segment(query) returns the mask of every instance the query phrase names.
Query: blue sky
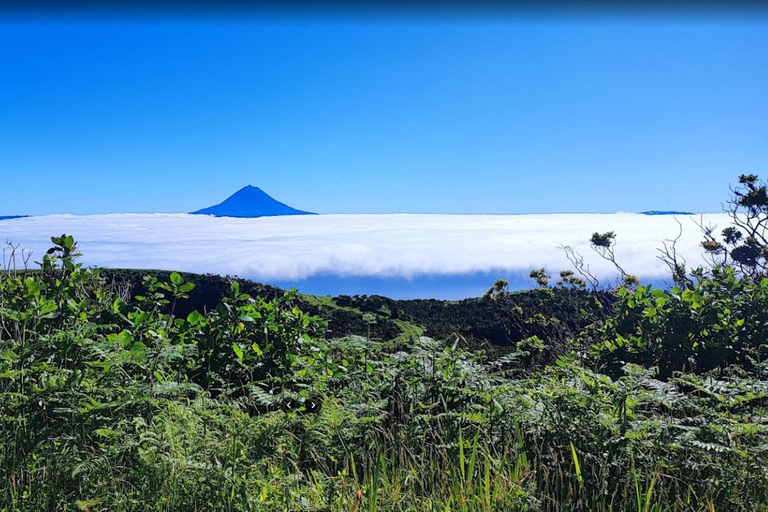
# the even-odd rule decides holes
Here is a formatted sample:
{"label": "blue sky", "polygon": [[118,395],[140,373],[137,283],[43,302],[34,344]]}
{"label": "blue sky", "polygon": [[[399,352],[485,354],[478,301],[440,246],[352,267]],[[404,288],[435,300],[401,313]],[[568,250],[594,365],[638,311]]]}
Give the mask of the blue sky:
{"label": "blue sky", "polygon": [[731,18],[535,17],[338,17],[330,15],[310,17],[164,17],[42,18],[0,15],[0,215],[21,214],[135,212],[187,212],[217,203],[249,183],[296,208],[323,213],[517,213],[638,211],[654,209],[717,211],[739,173],[768,173],[768,18]]}

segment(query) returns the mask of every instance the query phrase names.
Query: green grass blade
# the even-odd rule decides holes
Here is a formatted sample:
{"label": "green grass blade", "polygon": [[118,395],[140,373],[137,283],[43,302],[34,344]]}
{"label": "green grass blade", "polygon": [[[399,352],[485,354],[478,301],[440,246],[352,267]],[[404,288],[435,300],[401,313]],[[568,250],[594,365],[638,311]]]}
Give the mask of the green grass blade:
{"label": "green grass blade", "polygon": [[570,445],[576,472],[578,482],[581,484],[583,483],[583,479],[579,461],[573,442],[570,442]]}

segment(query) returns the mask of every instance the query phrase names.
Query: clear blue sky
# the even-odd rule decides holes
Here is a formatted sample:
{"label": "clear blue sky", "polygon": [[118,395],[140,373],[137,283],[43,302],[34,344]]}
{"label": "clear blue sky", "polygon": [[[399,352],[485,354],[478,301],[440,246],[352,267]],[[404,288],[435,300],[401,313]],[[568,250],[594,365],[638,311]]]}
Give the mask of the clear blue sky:
{"label": "clear blue sky", "polygon": [[339,17],[218,17],[68,17],[0,16],[0,215],[20,214],[190,211],[217,203],[249,183],[294,207],[322,213],[499,213],[639,211],[653,209],[716,211],[738,173],[768,174],[768,17],[734,18],[574,17]]}

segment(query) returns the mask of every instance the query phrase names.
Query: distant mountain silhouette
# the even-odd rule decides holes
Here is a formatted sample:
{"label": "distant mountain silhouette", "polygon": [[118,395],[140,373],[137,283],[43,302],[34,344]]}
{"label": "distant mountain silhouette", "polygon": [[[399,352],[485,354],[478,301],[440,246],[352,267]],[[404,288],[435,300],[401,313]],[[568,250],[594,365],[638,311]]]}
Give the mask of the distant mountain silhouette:
{"label": "distant mountain silhouette", "polygon": [[0,220],[7,220],[21,218],[27,217],[27,215],[12,215],[10,216],[0,216]]}
{"label": "distant mountain silhouette", "polygon": [[647,215],[692,215],[694,214],[690,212],[674,211],[659,211],[651,210],[653,211],[648,211],[642,212],[642,214]]}
{"label": "distant mountain silhouette", "polygon": [[235,193],[223,202],[217,205],[192,212],[194,214],[203,214],[224,217],[252,218],[266,216],[297,215],[311,215],[312,213],[295,209],[277,201],[257,187],[248,185]]}

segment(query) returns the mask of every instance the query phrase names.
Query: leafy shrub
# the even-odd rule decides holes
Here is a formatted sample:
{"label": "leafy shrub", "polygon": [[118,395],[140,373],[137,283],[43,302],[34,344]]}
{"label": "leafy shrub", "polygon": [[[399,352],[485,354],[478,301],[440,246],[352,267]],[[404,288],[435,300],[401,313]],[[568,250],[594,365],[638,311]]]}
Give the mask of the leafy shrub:
{"label": "leafy shrub", "polygon": [[595,348],[599,351],[601,364],[615,371],[622,361],[658,367],[660,376],[665,379],[679,371],[704,372],[717,368],[722,370],[731,365],[738,365],[748,371],[754,370],[765,359],[768,335],[768,278],[739,277],[732,267],[715,267],[711,273],[696,272],[696,280],[682,287],[674,286],[671,290],[653,289],[649,286],[639,286],[633,291],[620,287],[615,307],[616,316],[606,321],[602,340]]}

